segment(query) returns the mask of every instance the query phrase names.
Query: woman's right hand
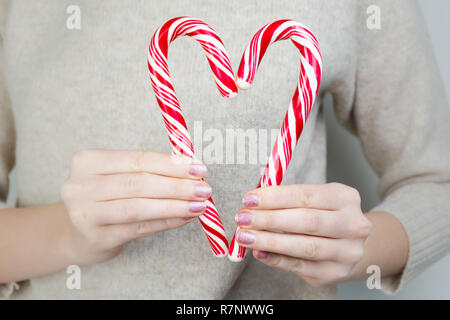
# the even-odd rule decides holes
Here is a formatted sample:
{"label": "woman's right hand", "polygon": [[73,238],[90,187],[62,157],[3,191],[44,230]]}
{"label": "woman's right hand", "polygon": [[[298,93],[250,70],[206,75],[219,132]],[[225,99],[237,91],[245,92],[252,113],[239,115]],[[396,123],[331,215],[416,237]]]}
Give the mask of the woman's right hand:
{"label": "woman's right hand", "polygon": [[210,197],[211,189],[207,183],[201,180],[206,173],[206,167],[199,161],[183,156],[176,156],[147,151],[129,151],[83,150],[74,154],[71,162],[69,179],[62,185],[61,195],[73,226],[70,238],[71,253],[74,258],[74,263],[82,265],[102,262],[111,259],[121,251],[123,244],[133,239],[144,237],[163,231],[180,227],[192,221],[203,213],[206,205],[205,200]]}

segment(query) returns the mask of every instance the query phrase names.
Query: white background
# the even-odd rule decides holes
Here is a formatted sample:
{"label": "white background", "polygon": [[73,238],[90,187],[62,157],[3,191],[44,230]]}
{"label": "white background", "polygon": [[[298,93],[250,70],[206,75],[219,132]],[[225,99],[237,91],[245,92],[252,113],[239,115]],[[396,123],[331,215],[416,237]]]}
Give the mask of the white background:
{"label": "white background", "polygon": [[[337,124],[333,114],[332,107],[328,101],[326,109],[328,136],[328,175],[329,181],[338,181],[356,187],[360,192],[362,197],[364,210],[368,210],[379,201],[376,194],[377,178],[362,153],[358,140]],[[394,297],[387,296],[377,290],[368,290],[364,281],[343,284],[339,286],[339,298],[345,299],[450,299],[450,255],[447,256],[429,268]],[[446,0],[419,0],[431,39],[434,51],[447,91],[447,97],[450,97],[450,1]],[[14,174],[8,204],[13,205],[16,196],[15,191]]]}
{"label": "white background", "polygon": [[[328,138],[328,180],[337,181],[354,186],[360,191],[363,201],[363,209],[368,210],[379,201],[376,194],[377,178],[365,159],[362,153],[358,140],[349,134],[336,123],[333,114],[332,107],[328,103],[326,107]],[[429,268],[394,297],[388,296],[377,290],[368,290],[364,281],[339,285],[339,298],[344,299],[450,299],[450,254],[441,260]],[[450,0],[420,0],[419,4],[422,9],[435,54],[447,92],[447,97],[450,97]],[[381,12],[381,28],[382,24],[383,12]]]}

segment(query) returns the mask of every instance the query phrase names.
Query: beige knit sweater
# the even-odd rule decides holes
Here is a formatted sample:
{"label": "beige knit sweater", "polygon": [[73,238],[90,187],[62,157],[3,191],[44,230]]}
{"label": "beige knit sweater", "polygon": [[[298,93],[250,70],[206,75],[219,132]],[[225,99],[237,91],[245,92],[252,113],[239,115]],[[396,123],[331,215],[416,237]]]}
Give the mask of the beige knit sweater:
{"label": "beige knit sweater", "polygon": [[[319,97],[291,161],[284,183],[325,183],[326,169],[326,139],[321,100],[326,93],[333,95],[335,112],[339,121],[359,138],[368,160],[380,177],[379,191],[383,201],[373,210],[385,210],[397,216],[407,230],[410,244],[409,260],[401,277],[383,280],[383,289],[392,293],[449,250],[450,222],[450,112],[422,21],[413,1],[246,0],[212,1],[208,0],[170,1],[75,0],[81,11],[81,30],[66,28],[67,7],[75,1],[61,0],[34,1],[18,0],[10,1],[0,0],[0,201],[5,201],[8,191],[8,174],[15,164],[18,178],[18,206],[36,206],[60,201],[59,188],[68,175],[68,164],[74,151],[87,148],[142,149],[170,152],[169,142],[149,81],[146,58],[150,38],[157,27],[170,18],[185,15],[201,18],[213,26],[223,39],[236,71],[243,50],[255,31],[266,23],[282,18],[290,18],[308,25],[318,38],[323,53],[324,75]],[[66,273],[53,274],[21,284],[19,290],[11,284],[0,285],[2,296],[17,298],[266,298],[334,298],[336,287],[312,288],[295,275],[264,266],[249,256],[244,263],[236,264],[213,257],[199,224],[193,223],[181,228],[131,242],[120,256],[106,263],[82,268],[82,290],[66,290]],[[203,132],[213,128],[224,134],[227,129],[278,129],[294,88],[298,74],[298,54],[289,42],[284,42],[271,47],[261,66],[252,89],[229,101],[218,95],[205,59],[194,39],[176,40],[170,48],[169,62],[177,92],[184,108],[188,126],[201,123]],[[245,163],[208,163],[209,171],[207,181],[213,186],[213,195],[229,236],[234,229],[233,219],[243,193],[257,184],[261,165],[250,163],[247,156]],[[367,7],[374,4],[381,9],[381,30],[367,28]],[[195,149],[199,151],[200,141],[194,137]],[[204,136],[203,150],[210,144]]]}

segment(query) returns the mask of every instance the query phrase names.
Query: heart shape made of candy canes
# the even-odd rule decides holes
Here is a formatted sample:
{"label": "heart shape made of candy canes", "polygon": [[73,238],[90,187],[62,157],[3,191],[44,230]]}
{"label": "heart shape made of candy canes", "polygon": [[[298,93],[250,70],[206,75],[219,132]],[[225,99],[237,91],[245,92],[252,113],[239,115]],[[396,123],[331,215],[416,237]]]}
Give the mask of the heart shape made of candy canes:
{"label": "heart shape made of candy canes", "polygon": [[[248,89],[253,81],[257,69],[269,45],[277,41],[290,39],[300,52],[300,76],[295,92],[287,111],[278,136],[273,148],[264,172],[257,187],[262,187],[281,184],[284,173],[289,163],[294,149],[308,117],[319,89],[322,71],[322,60],[319,45],[317,40],[309,29],[296,21],[284,19],[266,25],[255,34],[243,54],[236,81],[231,67],[230,60],[226,52],[222,41],[215,31],[203,21],[186,17],[178,17],[170,20],[157,29],[150,43],[148,57],[148,65],[152,86],[158,103],[160,107],[172,147],[174,153],[195,158],[192,142],[169,74],[167,59],[168,48],[171,42],[181,35],[191,36],[201,44],[213,73],[217,88],[224,97],[231,98],[237,94],[237,86],[241,89]],[[205,213],[198,218],[204,230],[214,254],[219,257],[225,256],[227,252],[231,261],[241,261],[245,255],[245,248],[238,245],[236,241],[237,230],[233,237],[232,242],[229,248],[224,228],[211,197],[207,200]]]}

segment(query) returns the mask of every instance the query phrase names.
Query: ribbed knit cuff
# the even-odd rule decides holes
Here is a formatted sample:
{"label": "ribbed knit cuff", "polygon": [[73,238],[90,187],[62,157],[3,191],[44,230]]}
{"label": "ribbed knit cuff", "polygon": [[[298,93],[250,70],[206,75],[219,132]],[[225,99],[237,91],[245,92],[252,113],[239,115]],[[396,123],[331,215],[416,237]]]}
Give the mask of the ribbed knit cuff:
{"label": "ribbed knit cuff", "polygon": [[428,266],[437,260],[448,252],[450,247],[450,184],[428,183],[413,184],[405,185],[389,194],[380,204],[370,211],[385,211],[391,213],[401,222],[407,233],[409,242],[409,255],[407,263],[402,273],[398,276],[382,278],[381,288],[386,294],[394,295]]}

